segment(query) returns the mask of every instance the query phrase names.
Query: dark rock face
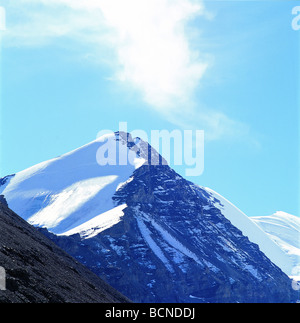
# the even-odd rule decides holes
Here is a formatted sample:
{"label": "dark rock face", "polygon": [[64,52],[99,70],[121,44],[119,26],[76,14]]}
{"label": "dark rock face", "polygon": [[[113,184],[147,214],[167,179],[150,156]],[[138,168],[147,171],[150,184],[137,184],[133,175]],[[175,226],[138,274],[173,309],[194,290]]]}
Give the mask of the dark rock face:
{"label": "dark rock face", "polygon": [[72,303],[113,302],[128,302],[129,300],[107,284],[59,248],[47,238],[5,206],[0,202],[0,266],[5,269],[5,284],[6,290],[0,290],[0,303],[60,303],[68,302]]}
{"label": "dark rock face", "polygon": [[252,243],[235,227],[228,221],[214,205],[214,201],[208,193],[192,183],[187,181],[177,174],[168,166],[154,166],[144,165],[135,171],[130,181],[117,191],[114,197],[116,204],[127,204],[122,221],[90,239],[83,239],[78,235],[67,237],[54,235],[42,230],[61,247],[132,300],[138,302],[256,302],[270,303],[295,302],[296,296],[291,287],[291,280],[261,252],[258,246]]}

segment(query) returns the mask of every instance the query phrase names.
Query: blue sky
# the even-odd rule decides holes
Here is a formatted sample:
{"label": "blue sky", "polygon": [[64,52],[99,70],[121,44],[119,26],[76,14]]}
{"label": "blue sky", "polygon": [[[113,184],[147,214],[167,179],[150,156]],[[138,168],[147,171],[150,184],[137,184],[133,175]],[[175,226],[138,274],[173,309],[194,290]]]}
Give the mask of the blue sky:
{"label": "blue sky", "polygon": [[[292,29],[292,8],[300,3],[296,1],[269,1],[133,0],[71,0],[0,0],[0,5],[6,9],[6,31],[1,33],[1,160],[0,177],[17,172],[40,162],[60,155],[94,140],[101,129],[117,130],[119,122],[127,121],[129,131],[141,129],[149,133],[153,130],[198,129],[205,131],[205,169],[202,176],[187,178],[200,185],[210,187],[228,199],[249,216],[268,215],[280,210],[299,216],[299,158],[298,154],[299,142],[299,32]],[[185,165],[173,167],[184,177]]]}

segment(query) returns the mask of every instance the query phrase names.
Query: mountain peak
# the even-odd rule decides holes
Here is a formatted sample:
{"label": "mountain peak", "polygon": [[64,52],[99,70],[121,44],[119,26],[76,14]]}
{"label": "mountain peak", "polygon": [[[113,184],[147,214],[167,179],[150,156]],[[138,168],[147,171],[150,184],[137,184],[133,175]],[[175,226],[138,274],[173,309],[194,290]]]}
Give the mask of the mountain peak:
{"label": "mountain peak", "polygon": [[[131,134],[124,132],[116,132],[104,135],[92,142],[67,154],[32,167],[0,182],[0,194],[4,195],[10,207],[30,223],[36,226],[49,229],[55,241],[101,276],[105,276],[110,284],[134,301],[161,302],[218,301],[262,301],[267,299],[277,301],[290,299],[290,281],[283,271],[289,262],[280,248],[264,234],[262,230],[233,205],[216,193],[187,181],[166,164],[156,150],[140,138],[132,138]],[[266,255],[259,249],[258,244],[266,249]],[[270,290],[272,284],[272,295],[266,292]]]}
{"label": "mountain peak", "polygon": [[150,144],[139,137],[132,138],[132,134],[125,132],[118,131],[114,133],[117,141],[120,140],[124,143],[126,143],[128,148],[134,151],[141,158],[145,159],[145,164],[148,165],[166,165],[168,164],[166,160],[158,153],[156,149],[153,148]]}
{"label": "mountain peak", "polygon": [[61,234],[74,228],[97,216],[110,210],[115,207],[112,197],[119,188],[130,178],[134,171],[143,165],[153,165],[166,164],[166,162],[152,146],[140,138],[132,138],[130,133],[116,131],[118,132],[106,134],[87,144],[61,156],[38,164],[12,176],[8,176],[0,180],[0,194],[4,195],[10,207],[30,223],[37,226],[46,227],[54,233]]}

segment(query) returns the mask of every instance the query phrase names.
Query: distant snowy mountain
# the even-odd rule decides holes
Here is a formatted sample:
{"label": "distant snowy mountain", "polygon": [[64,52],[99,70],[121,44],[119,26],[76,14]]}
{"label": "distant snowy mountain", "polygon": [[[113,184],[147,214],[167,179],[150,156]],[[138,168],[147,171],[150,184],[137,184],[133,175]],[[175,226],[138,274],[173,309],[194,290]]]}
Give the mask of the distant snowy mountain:
{"label": "distant snowy mountain", "polygon": [[266,216],[251,217],[251,221],[252,220],[265,231],[268,235],[289,257],[292,263],[292,267],[289,273],[290,276],[298,276],[296,280],[300,280],[300,268],[297,270],[296,268],[300,266],[300,218],[290,214],[280,211],[278,211],[272,215]]}
{"label": "distant snowy mountain", "polygon": [[[0,180],[0,194],[4,195],[10,207],[30,223],[38,227],[47,228],[42,231],[69,253],[134,301],[149,302],[287,302],[294,300],[290,280],[282,271],[289,274],[292,267],[291,258],[256,224],[224,198],[211,190],[194,184],[184,179],[168,166],[161,163],[163,159],[149,144],[138,138],[133,139],[128,133],[116,133],[98,139],[69,153]],[[116,157],[107,153],[105,158],[117,158],[118,164],[99,166],[99,152],[106,147],[116,147]],[[149,164],[154,160],[158,161],[155,166]]]}

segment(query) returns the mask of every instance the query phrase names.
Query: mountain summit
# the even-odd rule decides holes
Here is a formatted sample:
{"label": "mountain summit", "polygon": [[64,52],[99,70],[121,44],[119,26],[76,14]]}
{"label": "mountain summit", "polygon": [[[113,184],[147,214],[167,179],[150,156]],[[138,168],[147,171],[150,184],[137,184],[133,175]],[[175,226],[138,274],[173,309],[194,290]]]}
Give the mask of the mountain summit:
{"label": "mountain summit", "polygon": [[62,156],[40,164],[14,175],[0,179],[0,194],[4,195],[10,207],[33,225],[43,228],[43,232],[69,253],[132,300],[139,302],[292,302],[294,298],[290,280],[284,272],[288,273],[290,260],[278,246],[254,223],[228,201],[210,189],[201,187],[186,180],[169,167],[162,158],[150,145],[139,138],[133,139],[129,134],[117,132],[100,138],[82,147]]}

